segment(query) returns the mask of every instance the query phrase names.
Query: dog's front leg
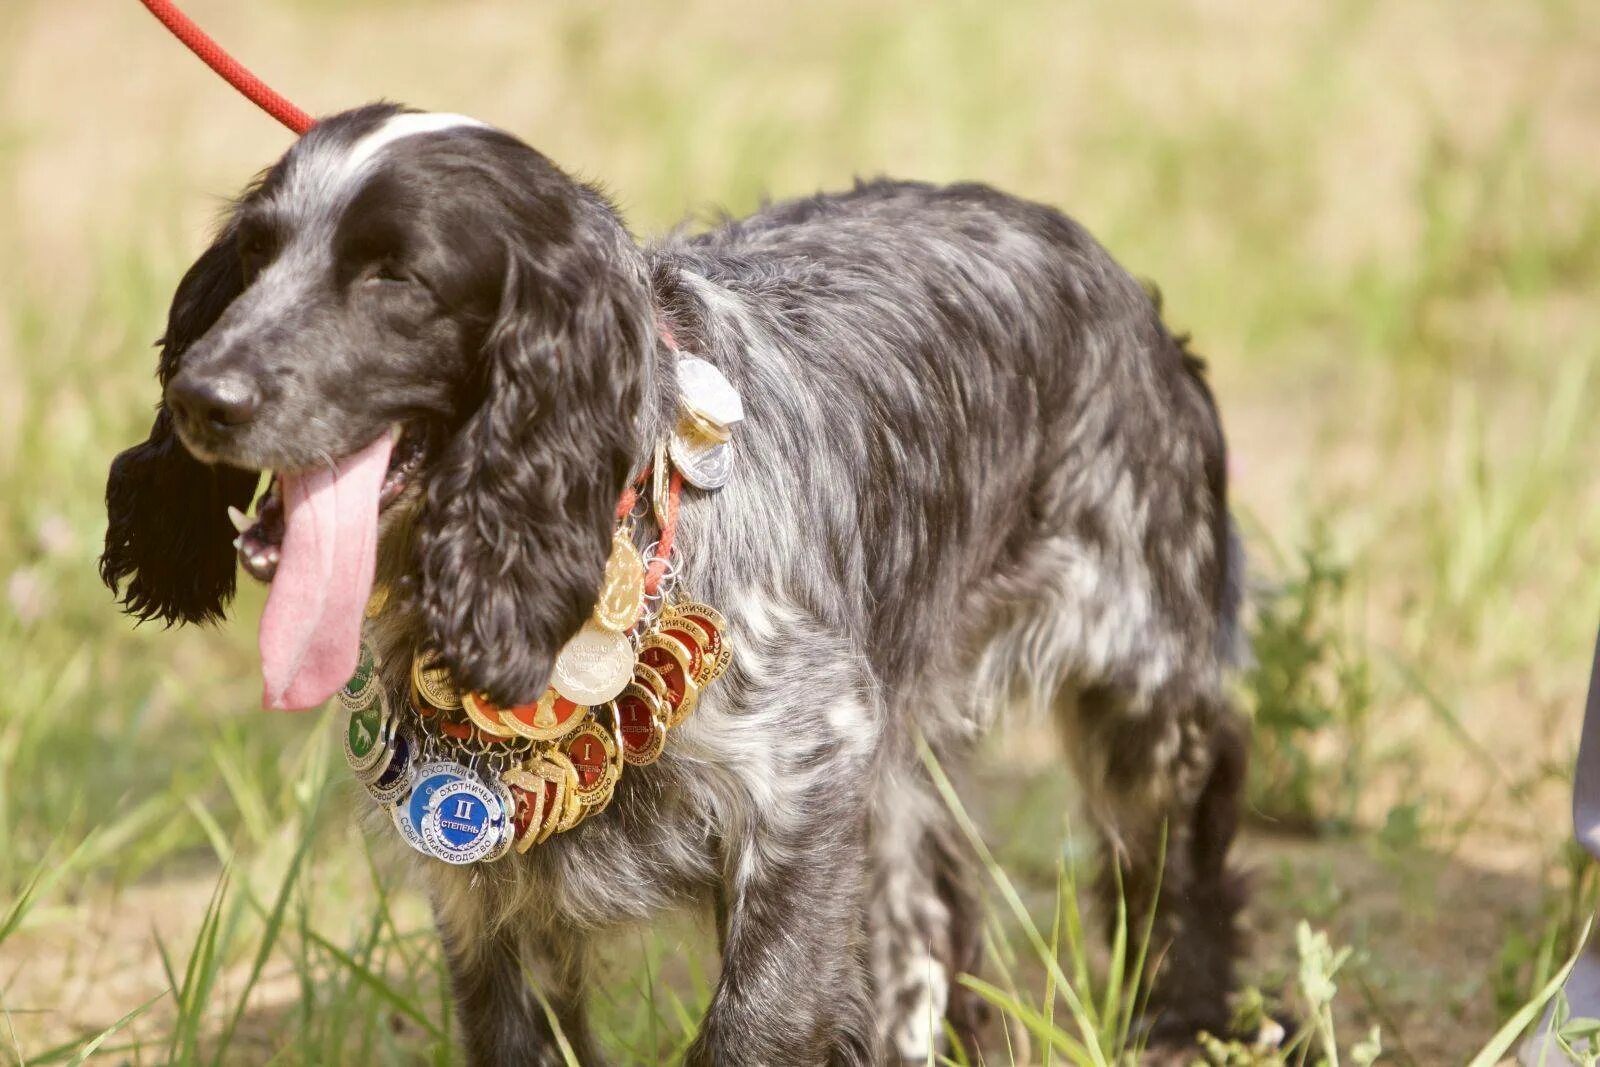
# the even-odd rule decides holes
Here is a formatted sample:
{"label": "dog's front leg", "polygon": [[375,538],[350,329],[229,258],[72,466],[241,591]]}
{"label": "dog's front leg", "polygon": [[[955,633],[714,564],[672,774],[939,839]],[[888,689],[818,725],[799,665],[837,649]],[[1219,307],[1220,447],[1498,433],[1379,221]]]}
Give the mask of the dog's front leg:
{"label": "dog's front leg", "polygon": [[686,1067],[850,1067],[877,1063],[864,944],[864,808],[846,783],[833,782],[832,789],[793,799],[795,810],[768,812],[727,846],[719,916],[723,939],[721,975],[699,1036],[685,1059]]}
{"label": "dog's front leg", "polygon": [[[549,1015],[583,1067],[600,1067],[604,1062],[589,1030],[585,1010],[585,986],[581,949],[566,953],[561,946],[517,936],[505,927],[490,933],[475,924],[463,924],[460,915],[449,916],[436,907],[436,917],[444,946],[467,1063],[474,1067],[565,1067],[567,1062]],[[540,998],[550,1007],[548,1015]]]}

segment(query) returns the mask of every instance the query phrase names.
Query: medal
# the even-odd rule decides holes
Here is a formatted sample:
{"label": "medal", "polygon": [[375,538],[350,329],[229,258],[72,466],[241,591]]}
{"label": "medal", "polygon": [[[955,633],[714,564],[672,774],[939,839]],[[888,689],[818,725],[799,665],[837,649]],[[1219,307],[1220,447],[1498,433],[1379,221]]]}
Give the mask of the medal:
{"label": "medal", "polygon": [[703,686],[701,679],[710,680],[709,669],[703,650],[705,632],[696,624],[687,620],[677,618],[663,621],[656,632],[677,642],[683,647],[688,658],[688,666],[689,676],[695,680],[697,686]]}
{"label": "medal", "polygon": [[512,832],[514,845],[519,854],[526,853],[535,843],[546,815],[547,797],[553,795],[552,783],[521,768],[512,768],[502,773],[501,780],[511,792],[515,803]]}
{"label": "medal", "polygon": [[412,824],[407,811],[407,800],[403,798],[390,806],[390,814],[397,831],[405,843],[423,855],[430,855],[418,829]]}
{"label": "medal", "polygon": [[619,633],[625,632],[633,627],[640,617],[644,602],[644,564],[630,537],[620,530],[614,535],[611,553],[606,565],[603,585],[593,613],[593,619],[603,629]]}
{"label": "medal", "polygon": [[496,778],[490,786],[491,791],[499,797],[500,813],[495,840],[487,854],[482,858],[481,862],[494,862],[503,857],[511,848],[515,840],[513,817],[516,810],[516,799],[510,788]]}
{"label": "medal", "polygon": [[565,745],[564,750],[576,773],[578,784],[576,795],[581,804],[592,804],[609,797],[619,773],[616,763],[618,759],[617,745],[609,733],[592,722],[579,730]]}
{"label": "medal", "polygon": [[693,711],[698,699],[699,688],[690,673],[688,652],[678,640],[656,633],[646,637],[640,644],[639,662],[654,669],[666,684],[667,691],[664,701],[668,727],[676,727]]}
{"label": "medal", "polygon": [[363,640],[359,647],[358,662],[355,672],[346,684],[337,694],[341,704],[349,711],[365,707],[372,701],[381,683],[378,677],[376,657],[369,645]]}
{"label": "medal", "polygon": [[397,823],[404,822],[401,832],[409,841],[413,832],[420,851],[432,856],[422,836],[422,829],[430,801],[439,788],[452,782],[470,778],[471,772],[460,764],[449,760],[434,760],[419,766],[414,776],[410,794],[397,808],[404,816],[403,820],[397,816]]}
{"label": "medal", "polygon": [[643,766],[655,762],[663,751],[668,734],[660,702],[654,694],[637,682],[632,682],[613,703],[613,712],[620,736],[622,757],[629,764]]}
{"label": "medal", "polygon": [[500,711],[500,721],[516,735],[536,741],[559,739],[578,727],[589,708],[576,704],[559,694],[553,689],[549,689],[535,702]]}
{"label": "medal", "polygon": [[386,750],[389,754],[387,763],[377,777],[363,783],[375,800],[384,805],[390,804],[406,792],[410,785],[409,767],[412,756],[412,746],[405,732],[395,731]]}
{"label": "medal", "polygon": [[726,485],[731,476],[733,453],[732,445],[685,435],[679,427],[670,433],[669,451],[673,464],[690,484],[702,490],[716,490]]}
{"label": "medal", "polygon": [[473,693],[464,693],[461,698],[463,707],[469,720],[483,733],[494,739],[508,739],[515,736],[514,731],[503,723],[501,711],[485,699]]}
{"label": "medal", "polygon": [[359,780],[373,774],[387,752],[387,743],[394,728],[394,718],[388,713],[386,701],[380,692],[377,700],[359,709],[351,711],[344,734],[344,750],[347,764]]}
{"label": "medal", "polygon": [[726,638],[727,624],[725,617],[714,608],[696,601],[686,601],[669,606],[663,613],[663,617],[669,619],[682,619],[697,625],[707,634],[707,641],[701,645],[705,661],[709,664],[707,681],[714,680],[724,674],[732,659],[732,650]]}
{"label": "medal", "polygon": [[442,711],[456,711],[462,708],[461,698],[453,684],[447,668],[435,664],[433,657],[419,653],[413,658],[412,671],[412,681],[424,702]]}
{"label": "medal", "polygon": [[632,646],[623,634],[605,630],[591,621],[586,623],[562,649],[556,659],[552,685],[560,695],[579,705],[590,706],[606,703],[620,693],[630,678],[634,660]]}
{"label": "medal", "polygon": [[699,357],[680,355],[676,366],[680,404],[719,427],[728,428],[745,418],[740,394],[716,366]]}
{"label": "medal", "polygon": [[453,865],[467,865],[484,859],[501,847],[507,820],[500,796],[477,779],[461,778],[439,787],[429,800],[422,823],[423,839],[431,855]]}

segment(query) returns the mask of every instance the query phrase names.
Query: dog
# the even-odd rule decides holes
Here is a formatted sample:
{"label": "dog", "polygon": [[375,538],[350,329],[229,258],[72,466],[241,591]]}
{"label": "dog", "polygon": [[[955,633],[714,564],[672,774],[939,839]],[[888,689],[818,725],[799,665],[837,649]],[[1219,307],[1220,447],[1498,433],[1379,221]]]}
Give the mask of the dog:
{"label": "dog", "polygon": [[[407,663],[427,648],[461,685],[508,707],[544,692],[558,653],[594,609],[622,497],[676,418],[676,360],[696,353],[732,381],[747,408],[724,489],[684,492],[673,565],[683,589],[725,611],[734,664],[651,766],[624,775],[609,809],[522,855],[470,868],[422,860],[470,1063],[558,1064],[557,1029],[586,1065],[603,1058],[584,1011],[595,939],[673,907],[710,905],[721,942],[721,974],[687,1064],[918,1064],[958,1043],[973,1057],[994,1022],[956,976],[979,970],[982,920],[974,863],[929,764],[956,772],[1002,707],[1037,706],[1056,722],[1104,847],[1107,892],[1155,921],[1145,1026],[1153,1044],[1226,1028],[1243,892],[1228,863],[1246,762],[1245,736],[1226,687],[1245,650],[1239,622],[1242,559],[1228,507],[1224,435],[1201,362],[1164,326],[1154,299],[1080,226],[1056,210],[984,187],[873,180],[641,246],[608,200],[511,135],[473,120],[377,103],[323,119],[247,189],[176,289],[159,355],[161,400],[150,435],[111,463],[102,576],[129,614],[170,624],[221,620],[241,561],[261,578],[288,564],[280,515],[237,532],[228,510],[250,508],[262,472],[331,471],[378,448],[376,533],[337,535],[325,579],[365,566],[390,593],[388,609],[364,625],[386,689],[404,706]],[[360,605],[336,589],[286,625],[311,649],[362,627]],[[296,706],[282,669],[266,700]]]}

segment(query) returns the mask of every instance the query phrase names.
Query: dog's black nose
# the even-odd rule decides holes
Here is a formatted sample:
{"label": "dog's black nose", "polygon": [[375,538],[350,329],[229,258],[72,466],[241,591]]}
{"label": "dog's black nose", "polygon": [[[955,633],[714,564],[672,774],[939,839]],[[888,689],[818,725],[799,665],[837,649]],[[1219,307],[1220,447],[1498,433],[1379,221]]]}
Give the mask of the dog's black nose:
{"label": "dog's black nose", "polygon": [[177,417],[193,425],[204,424],[215,431],[235,428],[250,422],[258,410],[261,399],[259,390],[247,377],[240,375],[195,376],[180,374],[167,388],[167,401]]}

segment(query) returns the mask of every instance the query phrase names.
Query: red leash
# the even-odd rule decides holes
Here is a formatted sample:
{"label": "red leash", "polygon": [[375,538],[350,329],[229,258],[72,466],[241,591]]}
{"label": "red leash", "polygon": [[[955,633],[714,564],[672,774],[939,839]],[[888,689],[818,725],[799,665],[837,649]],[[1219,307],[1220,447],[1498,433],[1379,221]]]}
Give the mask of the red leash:
{"label": "red leash", "polygon": [[272,89],[237,61],[169,0],[141,0],[145,7],[185,45],[215,72],[250,100],[299,136],[304,134],[316,123],[312,117]]}

